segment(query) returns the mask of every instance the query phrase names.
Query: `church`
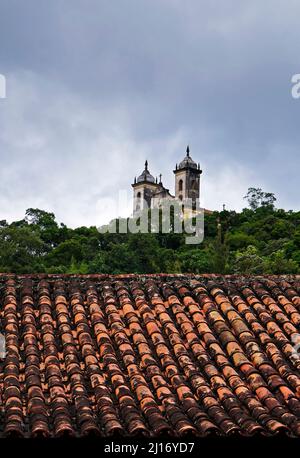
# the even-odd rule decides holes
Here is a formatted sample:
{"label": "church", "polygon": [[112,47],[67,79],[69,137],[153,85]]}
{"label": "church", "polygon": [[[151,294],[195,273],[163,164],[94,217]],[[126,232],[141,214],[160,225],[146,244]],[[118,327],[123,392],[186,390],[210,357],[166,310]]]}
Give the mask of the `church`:
{"label": "church", "polygon": [[182,161],[176,165],[173,171],[175,180],[175,195],[172,195],[167,188],[165,188],[162,182],[162,174],[159,175],[159,180],[150,173],[148,166],[148,161],[145,162],[145,168],[141,175],[134,179],[134,183],[132,184],[133,192],[133,216],[137,215],[146,208],[159,208],[167,200],[173,200],[185,202],[186,199],[191,199],[194,207],[200,199],[200,176],[202,172],[200,168],[200,164],[195,162],[190,155],[190,149],[187,145],[186,154]]}

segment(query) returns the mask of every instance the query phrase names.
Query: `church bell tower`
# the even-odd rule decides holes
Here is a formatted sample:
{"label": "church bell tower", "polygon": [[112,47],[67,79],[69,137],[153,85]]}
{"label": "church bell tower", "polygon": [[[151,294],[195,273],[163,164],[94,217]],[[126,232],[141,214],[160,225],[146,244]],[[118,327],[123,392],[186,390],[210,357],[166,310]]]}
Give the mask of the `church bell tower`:
{"label": "church bell tower", "polygon": [[199,164],[197,165],[193,160],[190,155],[190,151],[189,146],[187,146],[186,155],[182,161],[177,165],[174,171],[175,177],[175,195],[176,199],[184,202],[187,198],[192,199],[193,205],[196,203],[196,199],[200,199],[200,176],[202,172]]}
{"label": "church bell tower", "polygon": [[157,180],[153,177],[149,171],[148,166],[148,162],[146,159],[144,170],[141,175],[134,179],[134,183],[132,184],[133,192],[133,215],[135,216],[139,214],[143,210],[146,208],[151,208],[151,202],[153,195],[158,188]]}

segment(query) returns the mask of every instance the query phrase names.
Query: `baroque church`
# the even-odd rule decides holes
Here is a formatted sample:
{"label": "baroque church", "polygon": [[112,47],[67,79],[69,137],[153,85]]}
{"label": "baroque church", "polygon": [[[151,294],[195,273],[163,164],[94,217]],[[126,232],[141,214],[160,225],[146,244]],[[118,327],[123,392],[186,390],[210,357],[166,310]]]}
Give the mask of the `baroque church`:
{"label": "baroque church", "polygon": [[199,162],[198,164],[191,158],[189,146],[187,146],[185,158],[178,164],[177,163],[173,172],[175,176],[175,195],[172,195],[167,188],[165,188],[162,182],[162,174],[159,175],[159,180],[150,173],[148,166],[148,161],[145,162],[145,168],[141,175],[134,179],[133,188],[133,216],[137,215],[146,208],[160,208],[166,200],[174,200],[185,203],[186,199],[191,199],[194,210],[198,201],[199,205],[200,195],[200,176],[202,172]]}

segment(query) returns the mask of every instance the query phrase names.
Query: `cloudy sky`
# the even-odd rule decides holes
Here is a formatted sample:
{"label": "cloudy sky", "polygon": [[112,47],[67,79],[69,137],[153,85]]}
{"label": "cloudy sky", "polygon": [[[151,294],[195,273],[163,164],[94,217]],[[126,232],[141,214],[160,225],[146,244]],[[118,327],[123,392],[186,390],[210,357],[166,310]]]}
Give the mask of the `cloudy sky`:
{"label": "cloudy sky", "polygon": [[38,207],[55,213],[58,220],[71,226],[100,224],[127,210],[114,209],[111,199],[121,190],[131,191],[130,185],[135,175],[141,173],[146,157],[153,175],[163,173],[163,183],[173,192],[174,180],[172,171],[176,162],[182,160],[188,142],[193,159],[200,162],[202,169],[202,206],[219,210],[224,202],[228,208],[239,210],[246,205],[242,197],[251,185],[276,194],[279,207],[300,210],[299,194],[300,100],[291,97],[291,76],[300,72],[300,4],[298,0],[234,0],[220,1],[187,0],[0,0],[0,73],[6,76],[7,98],[0,101],[0,219],[21,219],[28,207]]}

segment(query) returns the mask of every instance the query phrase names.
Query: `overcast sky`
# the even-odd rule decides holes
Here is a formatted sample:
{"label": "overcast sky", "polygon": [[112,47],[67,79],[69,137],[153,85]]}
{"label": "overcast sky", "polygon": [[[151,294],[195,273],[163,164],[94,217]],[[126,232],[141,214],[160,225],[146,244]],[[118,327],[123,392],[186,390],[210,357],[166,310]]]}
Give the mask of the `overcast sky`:
{"label": "overcast sky", "polygon": [[0,101],[0,219],[21,219],[30,206],[55,212],[58,220],[71,226],[100,224],[115,216],[112,204],[106,204],[121,190],[131,191],[132,178],[142,172],[146,157],[152,174],[162,173],[164,184],[174,192],[173,166],[185,156],[186,144],[190,144],[191,155],[202,167],[202,206],[211,209],[221,209],[223,202],[228,208],[238,210],[246,206],[243,197],[251,185],[276,194],[279,207],[300,210],[299,196],[300,100],[291,97],[291,76],[300,72],[300,4],[298,0],[225,0],[214,1],[190,0],[0,0],[0,73],[5,75],[7,83],[7,98]]}

